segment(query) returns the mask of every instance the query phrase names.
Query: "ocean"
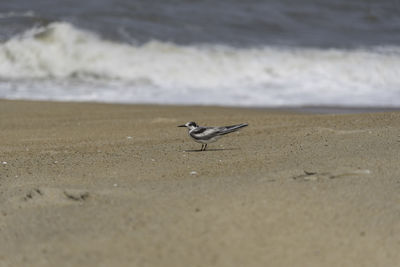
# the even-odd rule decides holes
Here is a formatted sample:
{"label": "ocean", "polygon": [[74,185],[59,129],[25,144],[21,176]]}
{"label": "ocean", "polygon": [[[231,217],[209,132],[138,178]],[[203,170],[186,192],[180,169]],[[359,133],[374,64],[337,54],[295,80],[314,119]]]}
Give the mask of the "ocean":
{"label": "ocean", "polygon": [[146,1],[128,0],[22,0],[4,1],[0,3],[0,99],[15,99],[65,101],[87,101],[117,103],[135,103],[264,107],[329,106],[359,107],[400,107],[400,0],[245,0],[150,0]]}

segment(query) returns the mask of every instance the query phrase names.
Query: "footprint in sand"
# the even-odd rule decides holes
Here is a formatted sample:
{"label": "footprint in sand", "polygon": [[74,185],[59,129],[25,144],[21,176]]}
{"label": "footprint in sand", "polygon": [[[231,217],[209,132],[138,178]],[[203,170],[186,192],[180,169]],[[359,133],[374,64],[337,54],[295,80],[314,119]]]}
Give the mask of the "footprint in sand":
{"label": "footprint in sand", "polygon": [[22,201],[28,204],[29,203],[34,204],[32,203],[39,204],[66,204],[74,202],[82,202],[87,200],[90,195],[88,191],[79,189],[67,189],[51,188],[44,187],[40,188],[35,188],[27,191],[23,197],[22,196]]}
{"label": "footprint in sand", "polygon": [[37,198],[41,196],[43,196],[43,191],[38,188],[34,188],[36,189],[31,190],[27,193],[26,194],[23,198],[24,201],[32,200]]}
{"label": "footprint in sand", "polygon": [[292,177],[293,180],[306,181],[315,181],[325,179],[332,179],[348,177],[353,176],[367,175],[371,173],[371,171],[367,169],[361,169],[351,170],[353,169],[346,170],[342,169],[344,170],[338,170],[323,172],[312,171],[304,170],[304,174],[296,175]]}
{"label": "footprint in sand", "polygon": [[89,196],[89,192],[80,190],[64,190],[64,194],[69,200],[78,201],[82,201],[86,200]]}

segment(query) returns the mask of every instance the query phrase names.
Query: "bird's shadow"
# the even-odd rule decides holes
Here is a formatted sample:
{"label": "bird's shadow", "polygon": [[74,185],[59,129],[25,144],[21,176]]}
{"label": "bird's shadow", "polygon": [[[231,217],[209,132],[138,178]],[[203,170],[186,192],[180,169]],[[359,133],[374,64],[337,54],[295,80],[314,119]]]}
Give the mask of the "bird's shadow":
{"label": "bird's shadow", "polygon": [[240,148],[216,148],[212,149],[207,149],[203,151],[199,149],[193,150],[195,149],[189,150],[184,150],[181,152],[205,152],[222,151],[227,151],[240,150]]}

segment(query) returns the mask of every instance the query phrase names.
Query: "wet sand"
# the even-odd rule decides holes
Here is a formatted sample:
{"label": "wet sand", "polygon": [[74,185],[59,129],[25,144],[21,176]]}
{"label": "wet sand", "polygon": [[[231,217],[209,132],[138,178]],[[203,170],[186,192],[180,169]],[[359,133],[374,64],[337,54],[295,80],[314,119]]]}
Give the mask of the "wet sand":
{"label": "wet sand", "polygon": [[[398,266],[400,262],[400,112],[353,114],[308,114],[268,110],[209,107],[189,107],[12,101],[0,101],[0,266]],[[217,125],[247,122],[249,126],[208,146],[208,151],[198,152],[201,146],[188,138],[186,130],[175,127],[188,121],[195,121],[200,124]]]}

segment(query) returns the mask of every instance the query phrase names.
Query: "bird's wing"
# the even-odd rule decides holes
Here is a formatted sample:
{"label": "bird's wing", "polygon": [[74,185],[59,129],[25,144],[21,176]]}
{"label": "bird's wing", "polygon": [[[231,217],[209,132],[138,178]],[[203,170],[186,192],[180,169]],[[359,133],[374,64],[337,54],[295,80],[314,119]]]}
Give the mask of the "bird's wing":
{"label": "bird's wing", "polygon": [[189,134],[194,138],[200,140],[207,140],[219,135],[223,135],[236,131],[241,128],[244,127],[248,126],[247,122],[242,124],[219,127],[198,127],[192,130],[191,130]]}
{"label": "bird's wing", "polygon": [[200,140],[207,140],[219,135],[221,127],[198,127],[190,131],[190,135],[194,138]]}
{"label": "bird's wing", "polygon": [[248,124],[246,123],[242,123],[242,124],[227,126],[218,128],[221,130],[219,130],[219,134],[222,135],[226,134],[239,130],[241,128],[248,126]]}

